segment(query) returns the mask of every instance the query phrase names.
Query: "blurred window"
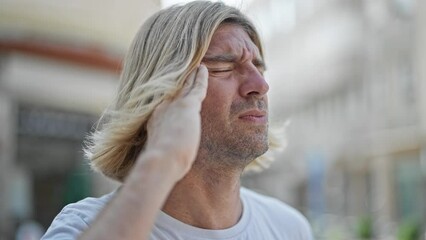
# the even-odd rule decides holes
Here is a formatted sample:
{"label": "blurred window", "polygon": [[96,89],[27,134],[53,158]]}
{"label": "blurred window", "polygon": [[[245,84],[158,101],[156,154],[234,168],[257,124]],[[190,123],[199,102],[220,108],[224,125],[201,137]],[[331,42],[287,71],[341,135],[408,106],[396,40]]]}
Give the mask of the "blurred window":
{"label": "blurred window", "polygon": [[424,222],[426,216],[425,215],[426,206],[424,205],[426,198],[426,193],[423,186],[426,184],[425,179],[422,173],[418,153],[412,153],[399,156],[396,157],[395,176],[397,190],[396,195],[398,215],[399,220],[402,221],[413,219]]}

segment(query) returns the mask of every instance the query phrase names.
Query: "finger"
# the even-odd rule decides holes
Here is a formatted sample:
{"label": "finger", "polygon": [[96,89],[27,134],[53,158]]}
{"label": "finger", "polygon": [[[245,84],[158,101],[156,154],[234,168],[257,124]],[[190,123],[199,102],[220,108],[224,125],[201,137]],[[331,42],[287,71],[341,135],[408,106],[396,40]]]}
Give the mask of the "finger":
{"label": "finger", "polygon": [[188,96],[199,98],[201,101],[205,98],[207,92],[208,82],[208,71],[205,65],[202,64],[198,69],[194,82],[193,87],[189,93]]}
{"label": "finger", "polygon": [[195,80],[197,72],[197,70],[193,70],[185,80],[183,87],[178,95],[178,97],[182,97],[188,95],[188,94],[191,90]]}
{"label": "finger", "polygon": [[148,122],[147,120],[147,125],[149,128],[152,124],[152,121],[156,121],[156,120],[158,117],[158,115],[161,115],[170,104],[170,100],[166,99],[165,99],[154,108],[153,111],[149,117]]}

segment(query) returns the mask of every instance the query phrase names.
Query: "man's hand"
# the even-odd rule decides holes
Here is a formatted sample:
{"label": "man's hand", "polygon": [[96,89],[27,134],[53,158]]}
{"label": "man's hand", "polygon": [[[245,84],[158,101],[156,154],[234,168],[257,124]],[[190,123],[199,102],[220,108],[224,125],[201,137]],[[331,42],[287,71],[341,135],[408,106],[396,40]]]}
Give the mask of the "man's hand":
{"label": "man's hand", "polygon": [[[201,131],[201,121],[200,112],[202,102],[206,95],[208,82],[208,72],[206,66],[202,65],[192,72],[186,80],[184,87],[178,96],[172,100],[167,100],[163,102],[156,108],[148,122],[147,128],[148,136],[145,151],[140,154],[143,155],[147,152],[154,151],[162,157],[156,161],[167,161],[167,165],[174,170],[177,182],[180,179],[189,171],[196,156],[199,146]],[[139,161],[145,158],[138,158]]]}
{"label": "man's hand", "polygon": [[208,72],[206,67],[202,65],[187,78],[184,88],[180,95],[171,101],[165,101],[157,107],[148,123],[148,140],[144,151],[138,156],[138,160],[117,195],[99,215],[91,227],[84,232],[80,239],[101,239],[148,239],[158,212],[164,203],[174,184],[189,171],[195,159],[199,145],[201,130],[201,119],[200,114],[201,104],[206,94],[207,88]]}

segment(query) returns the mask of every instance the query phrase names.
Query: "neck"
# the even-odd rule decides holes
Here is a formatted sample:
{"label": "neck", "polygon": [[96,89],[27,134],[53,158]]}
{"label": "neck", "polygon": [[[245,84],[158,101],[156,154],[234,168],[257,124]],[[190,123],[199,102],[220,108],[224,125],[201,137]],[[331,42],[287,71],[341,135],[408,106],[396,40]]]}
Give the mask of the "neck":
{"label": "neck", "polygon": [[163,211],[169,215],[187,224],[197,227],[207,229],[223,229],[231,227],[237,223],[242,213],[242,204],[240,198],[240,180],[241,170],[229,170],[209,168],[197,163],[197,161],[186,176],[175,185],[164,205]]}

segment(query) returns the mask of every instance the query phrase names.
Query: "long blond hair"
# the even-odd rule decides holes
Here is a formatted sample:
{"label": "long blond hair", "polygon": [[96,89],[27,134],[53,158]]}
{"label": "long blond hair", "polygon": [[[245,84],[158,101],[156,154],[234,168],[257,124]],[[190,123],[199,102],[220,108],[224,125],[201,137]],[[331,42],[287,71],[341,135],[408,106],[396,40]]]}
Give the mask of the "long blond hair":
{"label": "long blond hair", "polygon": [[[208,48],[212,37],[216,29],[223,23],[232,23],[242,26],[257,46],[263,58],[263,52],[256,29],[248,19],[237,9],[218,2],[196,1],[180,6],[176,5],[160,11],[148,19],[142,26],[133,40],[125,60],[116,97],[100,118],[95,130],[86,141],[84,151],[93,168],[116,180],[123,181],[134,163],[138,154],[143,151],[147,137],[146,124],[155,107],[163,100],[175,96],[182,87],[185,79],[200,63]],[[255,169],[260,169],[266,166],[268,153],[248,165],[246,170]],[[277,141],[271,141],[275,137],[270,134],[270,150],[275,147]]]}

